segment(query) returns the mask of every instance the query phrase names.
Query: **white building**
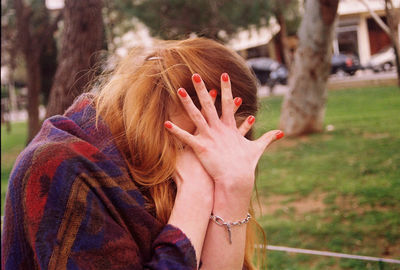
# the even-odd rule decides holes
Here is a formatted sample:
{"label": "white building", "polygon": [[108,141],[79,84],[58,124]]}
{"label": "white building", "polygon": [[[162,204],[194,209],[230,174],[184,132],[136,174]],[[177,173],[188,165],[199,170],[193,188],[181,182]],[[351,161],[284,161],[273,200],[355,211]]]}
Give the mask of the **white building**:
{"label": "white building", "polygon": [[[338,10],[338,15],[339,15],[335,32],[334,51],[336,53],[353,53],[359,56],[361,64],[366,64],[372,55],[378,52],[385,47],[390,46],[390,39],[375,21],[372,17],[367,7],[363,4],[361,0],[340,0]],[[368,7],[386,22],[385,11],[385,0],[367,0]],[[400,0],[392,0],[396,8],[400,8]]]}

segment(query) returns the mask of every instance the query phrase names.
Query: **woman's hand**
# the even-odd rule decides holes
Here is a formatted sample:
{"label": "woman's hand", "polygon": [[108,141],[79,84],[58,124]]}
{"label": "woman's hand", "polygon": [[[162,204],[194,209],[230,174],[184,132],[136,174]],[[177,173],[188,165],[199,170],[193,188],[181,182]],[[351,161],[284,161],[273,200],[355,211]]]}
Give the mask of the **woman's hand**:
{"label": "woman's hand", "polygon": [[177,186],[177,193],[183,192],[193,194],[191,195],[199,198],[197,199],[203,199],[205,203],[209,206],[210,212],[213,203],[214,183],[210,176],[204,168],[195,154],[192,149],[187,145],[178,155],[176,165],[176,171],[173,177]]}
{"label": "woman's hand", "polygon": [[177,187],[177,192],[174,204],[168,223],[181,229],[191,241],[196,253],[197,263],[199,263],[205,237],[209,221],[209,217],[213,207],[214,189],[214,183],[190,147],[186,146],[177,156],[176,169],[175,173],[173,177]]}
{"label": "woman's hand", "polygon": [[222,113],[221,119],[219,118],[212,99],[209,94],[201,78],[197,73],[192,76],[193,82],[202,107],[203,114],[198,110],[191,99],[183,88],[178,89],[178,94],[189,116],[197,128],[197,134],[193,135],[183,130],[169,121],[165,122],[165,127],[174,134],[181,140],[192,148],[204,167],[215,183],[215,190],[221,189],[234,196],[245,197],[249,203],[254,183],[254,177],[255,169],[259,159],[267,146],[273,141],[282,137],[284,132],[276,130],[265,133],[262,137],[254,141],[250,141],[243,136],[249,131],[255,120],[254,116],[249,116],[238,129],[234,116],[235,105],[232,96],[230,80],[228,74],[224,73],[221,77],[221,91]]}

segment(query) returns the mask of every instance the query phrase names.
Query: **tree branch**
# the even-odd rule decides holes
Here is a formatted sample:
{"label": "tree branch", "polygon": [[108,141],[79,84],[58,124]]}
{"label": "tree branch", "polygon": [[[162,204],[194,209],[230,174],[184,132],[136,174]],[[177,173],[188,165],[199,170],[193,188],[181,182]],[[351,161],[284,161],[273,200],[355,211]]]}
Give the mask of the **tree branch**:
{"label": "tree branch", "polygon": [[369,13],[370,13],[372,17],[376,22],[382,29],[382,30],[390,36],[391,36],[389,27],[385,24],[379,16],[371,9],[369,5],[366,1],[367,0],[359,0],[367,9]]}

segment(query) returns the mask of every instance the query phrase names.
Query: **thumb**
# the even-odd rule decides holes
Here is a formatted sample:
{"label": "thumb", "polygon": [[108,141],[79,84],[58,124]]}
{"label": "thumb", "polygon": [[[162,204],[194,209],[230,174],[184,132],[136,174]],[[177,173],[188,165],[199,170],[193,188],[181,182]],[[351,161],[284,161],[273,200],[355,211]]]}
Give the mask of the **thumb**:
{"label": "thumb", "polygon": [[262,147],[262,151],[263,151],[273,142],[282,138],[284,135],[283,131],[279,130],[273,130],[264,134],[258,139],[256,141],[257,145],[258,143],[261,149]]}

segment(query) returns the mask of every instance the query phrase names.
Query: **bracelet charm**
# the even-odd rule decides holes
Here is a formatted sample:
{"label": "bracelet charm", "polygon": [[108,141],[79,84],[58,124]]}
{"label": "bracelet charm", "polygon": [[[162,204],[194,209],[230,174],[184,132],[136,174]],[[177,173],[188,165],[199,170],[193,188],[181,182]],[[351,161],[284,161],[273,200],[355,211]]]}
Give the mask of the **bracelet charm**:
{"label": "bracelet charm", "polygon": [[210,217],[210,219],[214,221],[217,225],[226,227],[228,232],[229,243],[232,244],[232,238],[231,231],[231,227],[236,226],[240,226],[240,225],[248,223],[251,218],[251,217],[250,213],[247,213],[247,215],[245,219],[234,222],[226,222],[219,216],[211,214]]}

